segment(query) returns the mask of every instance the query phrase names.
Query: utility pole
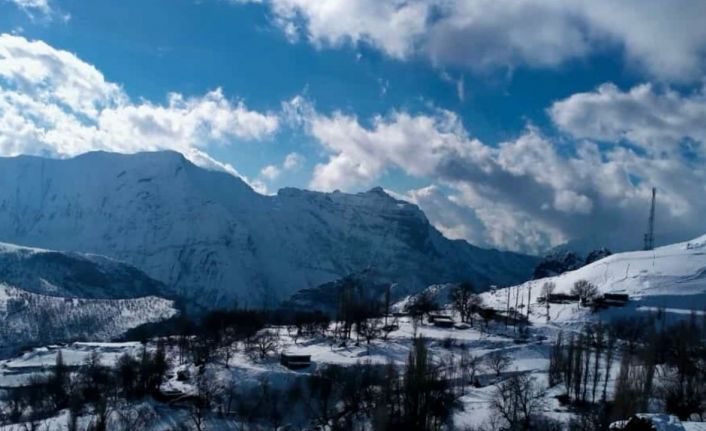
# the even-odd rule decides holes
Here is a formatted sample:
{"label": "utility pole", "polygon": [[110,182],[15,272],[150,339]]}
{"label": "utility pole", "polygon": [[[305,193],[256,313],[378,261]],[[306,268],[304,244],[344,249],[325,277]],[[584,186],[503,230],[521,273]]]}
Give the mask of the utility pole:
{"label": "utility pole", "polygon": [[652,189],[652,195],[648,223],[647,231],[644,236],[644,250],[652,250],[654,247],[654,229],[655,215],[656,193],[656,189],[654,186]]}

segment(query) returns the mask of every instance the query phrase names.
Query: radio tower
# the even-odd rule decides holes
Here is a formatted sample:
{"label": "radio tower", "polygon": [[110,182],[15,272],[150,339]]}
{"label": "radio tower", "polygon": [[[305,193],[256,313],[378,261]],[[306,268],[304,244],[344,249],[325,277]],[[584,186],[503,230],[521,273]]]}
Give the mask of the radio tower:
{"label": "radio tower", "polygon": [[654,228],[655,214],[656,192],[656,188],[652,187],[652,196],[649,216],[648,223],[647,232],[644,236],[644,250],[652,250],[654,247]]}

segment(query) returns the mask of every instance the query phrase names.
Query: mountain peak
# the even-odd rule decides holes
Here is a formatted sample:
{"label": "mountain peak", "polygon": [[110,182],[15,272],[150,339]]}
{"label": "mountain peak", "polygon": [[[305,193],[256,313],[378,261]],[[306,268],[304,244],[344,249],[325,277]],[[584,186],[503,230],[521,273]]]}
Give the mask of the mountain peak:
{"label": "mountain peak", "polygon": [[11,159],[0,159],[0,241],[107,256],[129,263],[167,285],[171,293],[208,307],[238,302],[242,305],[273,306],[299,289],[315,287],[376,265],[384,282],[397,282],[412,291],[436,283],[469,279],[480,283],[507,284],[528,279],[536,259],[521,255],[480,249],[462,241],[450,241],[430,224],[417,206],[395,199],[379,187],[358,194],[317,192],[284,187],[276,196],[260,196],[235,176],[194,166],[176,151],[127,154],[96,152],[66,160],[53,160],[49,163],[21,163]]}
{"label": "mountain peak", "polygon": [[388,194],[387,194],[383,188],[379,186],[377,186],[370,189],[366,192],[364,193],[368,194],[372,194],[387,197],[392,197]]}

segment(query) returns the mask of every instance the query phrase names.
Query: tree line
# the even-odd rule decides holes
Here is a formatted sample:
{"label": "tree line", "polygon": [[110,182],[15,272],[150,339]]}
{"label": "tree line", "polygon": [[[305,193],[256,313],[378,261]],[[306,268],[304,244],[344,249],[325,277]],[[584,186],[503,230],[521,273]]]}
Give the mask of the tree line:
{"label": "tree line", "polygon": [[[551,347],[548,373],[550,386],[562,385],[565,390],[560,401],[573,407],[578,414],[572,429],[583,430],[605,430],[610,422],[627,418],[637,413],[661,412],[675,415],[684,420],[694,417],[703,418],[706,412],[706,315],[699,319],[695,313],[690,318],[669,322],[663,310],[647,316],[616,320],[608,324],[588,324],[579,333],[559,334]],[[609,387],[612,377],[614,381],[613,387]]]}

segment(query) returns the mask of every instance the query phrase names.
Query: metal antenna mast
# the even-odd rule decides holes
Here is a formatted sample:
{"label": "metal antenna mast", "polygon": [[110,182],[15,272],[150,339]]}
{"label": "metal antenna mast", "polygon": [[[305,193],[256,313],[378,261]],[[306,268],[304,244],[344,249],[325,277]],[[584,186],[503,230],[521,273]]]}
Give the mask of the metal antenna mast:
{"label": "metal antenna mast", "polygon": [[649,215],[647,232],[644,236],[644,250],[652,250],[654,247],[654,228],[655,214],[656,192],[656,188],[652,187],[652,195],[650,211]]}

